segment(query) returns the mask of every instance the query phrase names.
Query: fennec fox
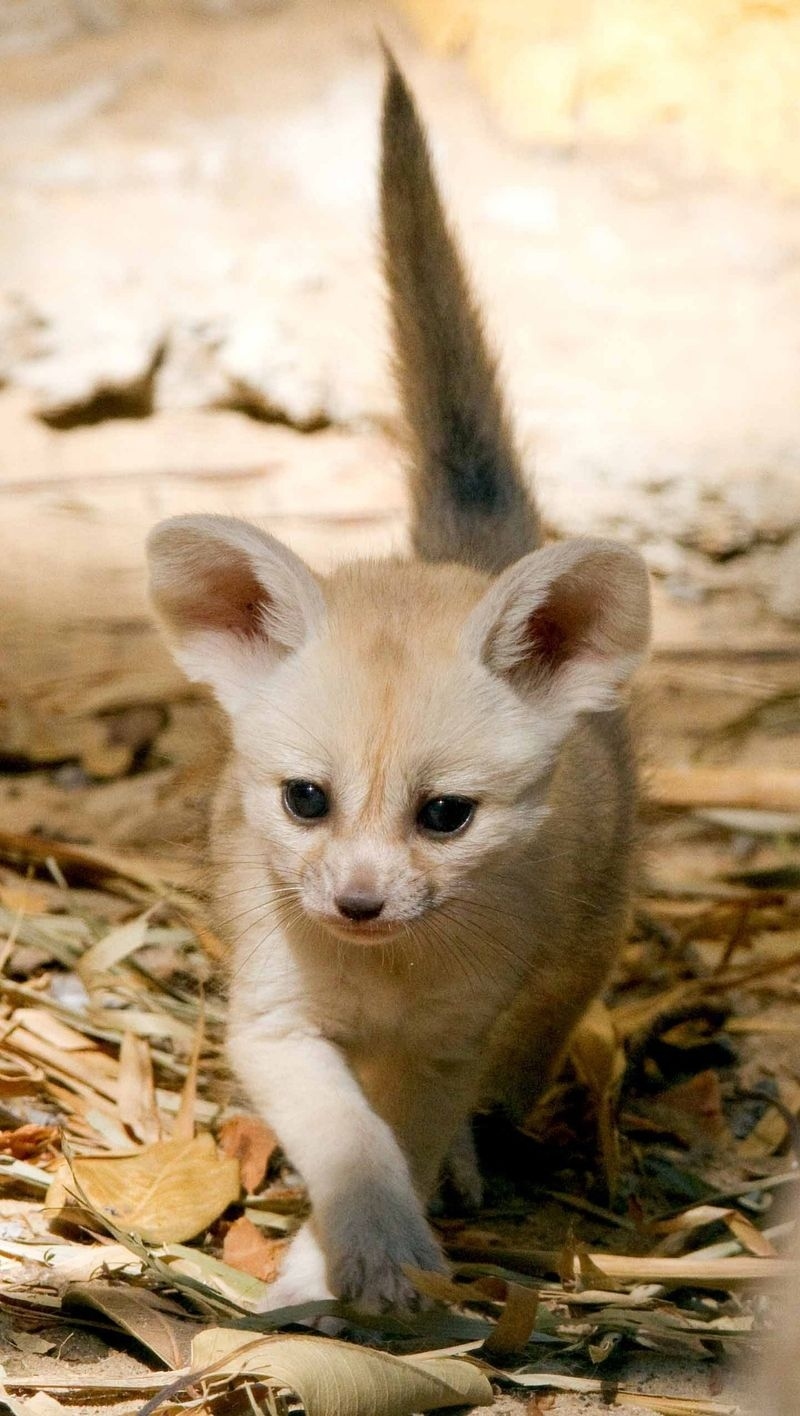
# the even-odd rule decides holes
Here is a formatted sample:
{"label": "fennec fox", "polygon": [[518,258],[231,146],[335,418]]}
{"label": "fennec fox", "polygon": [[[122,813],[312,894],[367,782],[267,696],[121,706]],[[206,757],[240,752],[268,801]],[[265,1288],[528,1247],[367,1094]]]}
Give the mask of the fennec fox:
{"label": "fennec fox", "polygon": [[383,235],[399,386],[409,439],[415,560],[357,561],[322,579],[284,546],[252,525],[226,517],[185,516],[157,525],[149,542],[152,598],[179,664],[191,679],[209,684],[230,720],[231,752],[219,786],[210,834],[218,926],[231,943],[229,1053],[234,1070],[307,1183],[314,1216],[291,1245],[270,1306],[334,1295],[368,1308],[413,1301],[404,1265],[444,1266],[424,1211],[446,1163],[463,1191],[478,1192],[468,1119],[477,1102],[496,1099],[520,1117],[546,1081],[576,1020],[607,976],[628,916],[636,806],[635,774],[621,692],[646,650],[649,631],[648,575],[638,554],[609,541],[586,539],[538,548],[537,515],[524,483],[475,303],[440,204],[422,126],[401,74],[389,57],[383,109],[381,190]]}

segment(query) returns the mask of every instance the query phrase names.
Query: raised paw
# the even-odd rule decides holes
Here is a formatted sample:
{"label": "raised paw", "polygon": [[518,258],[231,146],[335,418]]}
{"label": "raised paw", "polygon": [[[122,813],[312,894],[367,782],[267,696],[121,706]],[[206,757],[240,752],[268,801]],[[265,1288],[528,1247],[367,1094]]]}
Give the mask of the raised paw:
{"label": "raised paw", "polygon": [[366,1204],[359,1212],[354,1208],[337,1223],[329,1254],[328,1273],[330,1284],[336,1295],[369,1313],[391,1307],[410,1309],[421,1306],[421,1298],[405,1271],[406,1267],[445,1272],[446,1268],[444,1257],[421,1213],[396,1209],[389,1202],[382,1211]]}

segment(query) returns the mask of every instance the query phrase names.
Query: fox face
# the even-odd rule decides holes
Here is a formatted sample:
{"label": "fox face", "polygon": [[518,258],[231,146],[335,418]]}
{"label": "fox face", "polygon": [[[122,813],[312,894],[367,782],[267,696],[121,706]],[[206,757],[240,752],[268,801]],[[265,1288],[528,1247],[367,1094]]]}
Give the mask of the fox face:
{"label": "fox face", "polygon": [[286,548],[249,525],[222,518],[195,517],[164,523],[151,538],[153,594],[173,639],[176,657],[190,676],[209,683],[229,715],[241,809],[283,912],[308,919],[342,939],[371,943],[408,932],[433,913],[466,909],[478,881],[484,892],[496,862],[527,846],[547,813],[545,796],[559,747],[581,711],[610,708],[647,642],[647,594],[638,556],[604,542],[576,542],[527,555],[496,581],[466,567],[399,562],[355,563],[322,582]]}
{"label": "fox face", "polygon": [[516,693],[487,669],[464,635],[470,600],[478,601],[483,578],[464,573],[452,587],[440,568],[395,576],[392,583],[369,566],[365,572],[336,579],[326,588],[329,608],[318,632],[260,684],[232,722],[243,813],[273,873],[308,917],[341,937],[370,943],[398,933],[467,890],[471,877],[513,841],[528,837],[545,810],[542,799],[549,766],[548,752],[531,751],[536,738],[535,713]]}

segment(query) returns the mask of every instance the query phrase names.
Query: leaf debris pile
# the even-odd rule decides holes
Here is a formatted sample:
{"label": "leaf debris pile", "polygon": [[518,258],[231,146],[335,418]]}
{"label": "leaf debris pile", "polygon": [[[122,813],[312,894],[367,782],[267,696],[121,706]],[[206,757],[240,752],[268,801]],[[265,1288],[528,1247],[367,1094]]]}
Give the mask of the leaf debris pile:
{"label": "leaf debris pile", "polygon": [[[612,991],[591,1009],[575,1037],[565,1071],[520,1130],[489,1116],[479,1119],[479,1144],[489,1181],[486,1207],[478,1216],[443,1215],[437,1220],[453,1262],[453,1276],[412,1275],[426,1306],[412,1314],[361,1314],[331,1303],[258,1313],[289,1238],[307,1212],[305,1196],[268,1129],[234,1103],[222,1056],[223,1004],[212,983],[220,947],[203,922],[202,905],[147,864],[39,838],[0,835],[0,1331],[9,1355],[0,1375],[0,1396],[10,1411],[44,1416],[97,1404],[143,1413],[289,1411],[299,1401],[310,1416],[386,1416],[492,1402],[498,1388],[601,1393],[608,1405],[724,1416],[734,1404],[629,1390],[624,1359],[637,1349],[709,1362],[756,1341],[765,1306],[752,1288],[784,1274],[800,1115],[800,880],[793,865],[696,884],[662,880],[643,902]],[[120,1377],[39,1376],[21,1375],[14,1358],[59,1353],[79,1329],[146,1354],[148,1369]],[[334,1340],[307,1325],[333,1317],[350,1340]]]}

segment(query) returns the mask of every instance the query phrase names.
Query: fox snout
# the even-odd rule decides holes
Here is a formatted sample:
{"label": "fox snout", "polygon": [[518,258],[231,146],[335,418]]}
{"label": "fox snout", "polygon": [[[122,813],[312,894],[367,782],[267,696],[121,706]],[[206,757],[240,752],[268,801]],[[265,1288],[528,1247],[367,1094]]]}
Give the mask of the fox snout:
{"label": "fox snout", "polygon": [[354,938],[375,936],[383,938],[404,928],[428,908],[431,898],[431,891],[401,852],[393,852],[391,859],[366,862],[363,857],[356,862],[348,861],[346,852],[335,848],[322,858],[309,862],[300,896],[310,917],[341,937]]}
{"label": "fox snout", "polygon": [[384,908],[385,901],[377,896],[372,892],[361,890],[351,890],[346,893],[335,896],[334,902],[340,915],[349,921],[359,923],[373,920],[380,916]]}

